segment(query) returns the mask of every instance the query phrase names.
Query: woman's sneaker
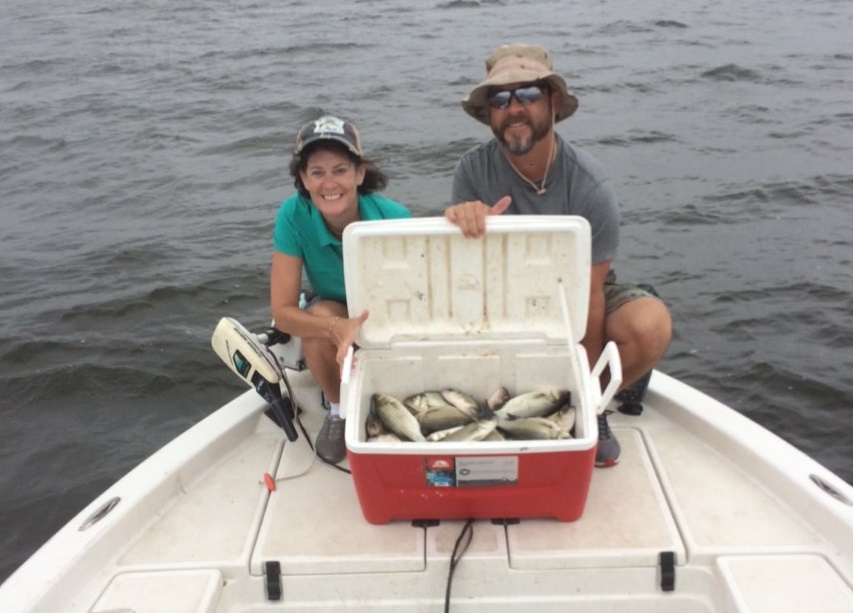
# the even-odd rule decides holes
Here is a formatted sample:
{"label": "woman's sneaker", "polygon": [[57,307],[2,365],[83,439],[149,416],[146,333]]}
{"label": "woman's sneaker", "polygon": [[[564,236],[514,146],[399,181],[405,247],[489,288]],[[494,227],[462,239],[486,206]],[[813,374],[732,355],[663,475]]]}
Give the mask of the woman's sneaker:
{"label": "woman's sneaker", "polygon": [[609,467],[617,465],[621,451],[619,443],[611,431],[607,420],[607,416],[612,411],[606,410],[597,416],[598,424],[598,441],[595,458],[595,467]]}
{"label": "woman's sneaker", "polygon": [[315,448],[318,456],[325,461],[329,463],[336,464],[343,460],[346,456],[345,433],[345,420],[336,415],[329,413],[326,417],[315,441]]}

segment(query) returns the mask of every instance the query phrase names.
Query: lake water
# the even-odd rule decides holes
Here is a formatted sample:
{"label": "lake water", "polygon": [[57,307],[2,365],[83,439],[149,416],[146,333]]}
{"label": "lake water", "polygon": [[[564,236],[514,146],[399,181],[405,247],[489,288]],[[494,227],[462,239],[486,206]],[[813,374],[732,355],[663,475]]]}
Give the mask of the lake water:
{"label": "lake water", "polygon": [[561,134],[600,158],[615,182],[624,215],[619,278],[652,282],[672,307],[676,337],[660,368],[749,415],[853,483],[853,49],[853,5],[843,0],[724,0],[567,2],[542,0],[354,1],[127,0],[118,2],[34,0],[0,6],[0,442],[0,581],[106,487],[151,453],[244,389],[209,348],[210,333],[224,314],[258,330],[269,322],[268,281],[272,225],[279,202],[294,191],[286,170],[297,128],[322,112],[338,113],[358,123],[368,152],[392,177],[386,194],[406,204],[419,216],[439,214],[449,199],[451,171],[460,153],[491,134],[462,111],[458,101],[484,76],[484,59],[496,44],[521,41],[545,45],[581,102],[577,114],[557,127]]}

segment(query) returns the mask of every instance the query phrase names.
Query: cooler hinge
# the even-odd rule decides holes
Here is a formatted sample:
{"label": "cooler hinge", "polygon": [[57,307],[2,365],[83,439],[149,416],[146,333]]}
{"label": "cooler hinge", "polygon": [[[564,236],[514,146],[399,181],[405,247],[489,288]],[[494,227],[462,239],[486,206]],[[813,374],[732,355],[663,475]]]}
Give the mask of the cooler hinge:
{"label": "cooler hinge", "polygon": [[282,598],[282,584],[280,563],[277,561],[268,561],[264,563],[265,575],[264,583],[266,600],[270,601],[280,601]]}
{"label": "cooler hinge", "polygon": [[660,583],[661,590],[665,592],[674,591],[675,587],[675,552],[671,551],[663,551],[659,553]]}

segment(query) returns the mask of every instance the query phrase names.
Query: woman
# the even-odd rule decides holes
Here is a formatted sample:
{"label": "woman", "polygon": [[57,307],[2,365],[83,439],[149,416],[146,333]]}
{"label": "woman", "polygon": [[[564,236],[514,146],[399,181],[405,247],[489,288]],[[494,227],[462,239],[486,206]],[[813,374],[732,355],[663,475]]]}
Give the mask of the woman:
{"label": "woman", "polygon": [[[346,226],[354,221],[410,217],[410,213],[403,205],[373,193],[387,186],[387,177],[364,157],[359,133],[352,123],[333,116],[324,116],[307,124],[300,130],[289,169],[298,192],[283,202],[276,218],[271,275],[271,311],[277,329],[300,338],[306,364],[330,405],[329,411],[315,442],[317,454],[327,462],[338,463],[345,457],[344,422],[339,415],[340,389],[340,367],[362,324],[368,317],[367,310],[351,318],[347,310],[343,270],[342,235]],[[316,296],[300,309],[303,269]]]}

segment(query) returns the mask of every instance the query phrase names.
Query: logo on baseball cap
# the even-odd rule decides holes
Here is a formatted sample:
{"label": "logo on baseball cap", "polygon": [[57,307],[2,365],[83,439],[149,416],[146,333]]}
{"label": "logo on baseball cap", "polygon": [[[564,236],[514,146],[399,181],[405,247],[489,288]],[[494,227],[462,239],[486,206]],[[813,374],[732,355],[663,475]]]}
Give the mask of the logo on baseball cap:
{"label": "logo on baseball cap", "polygon": [[308,146],[321,140],[333,140],[345,145],[348,150],[359,158],[363,157],[360,135],[355,125],[350,122],[331,115],[326,115],[306,124],[298,133],[294,154],[298,155]]}

